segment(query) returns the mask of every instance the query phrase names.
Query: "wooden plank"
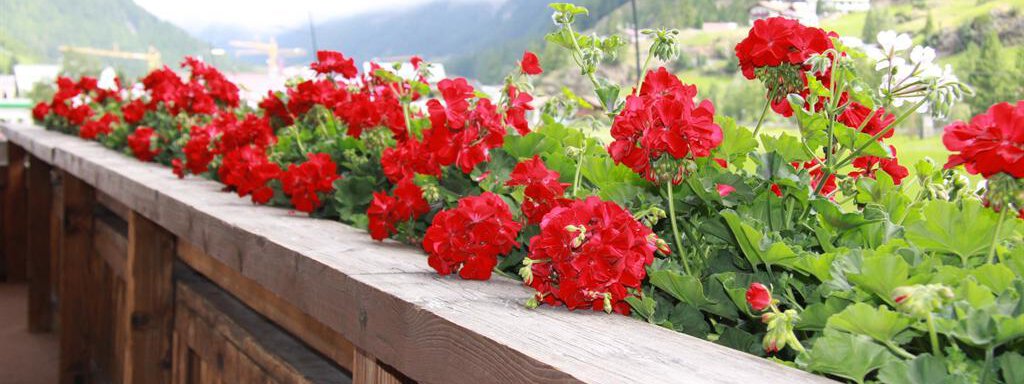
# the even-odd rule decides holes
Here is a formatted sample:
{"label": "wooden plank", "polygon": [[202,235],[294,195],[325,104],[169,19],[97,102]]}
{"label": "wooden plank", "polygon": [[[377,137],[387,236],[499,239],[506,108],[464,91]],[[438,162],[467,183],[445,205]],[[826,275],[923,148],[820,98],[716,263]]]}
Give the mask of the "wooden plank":
{"label": "wooden plank", "polygon": [[125,274],[126,289],[124,310],[120,315],[121,330],[127,332],[127,343],[122,356],[124,371],[123,376],[124,382],[150,383],[169,383],[171,370],[171,340],[173,320],[173,287],[172,278],[175,237],[148,219],[130,211],[128,223],[128,241]]}
{"label": "wooden plank", "polygon": [[83,181],[72,175],[65,172],[62,178],[63,209],[66,221],[63,230],[63,248],[60,273],[60,290],[59,315],[61,328],[60,337],[60,383],[78,383],[88,380],[90,375],[89,358],[89,335],[91,323],[86,315],[91,311],[89,300],[94,289],[93,278],[90,271],[90,260],[93,259],[92,252],[94,189]]}
{"label": "wooden plank", "polygon": [[[59,302],[61,265],[63,246],[64,207],[62,177],[62,172],[54,169],[52,173],[53,189],[51,207],[52,207],[50,221],[50,255],[51,297],[49,298],[50,306],[56,311],[58,300]],[[60,329],[60,316],[54,314],[54,329]]]}
{"label": "wooden plank", "polygon": [[27,282],[27,204],[26,181],[27,172],[26,161],[26,153],[20,146],[10,145],[8,151],[7,181],[4,190],[4,254],[5,274],[7,282]]}
{"label": "wooden plank", "polygon": [[216,282],[218,286],[226,290],[244,303],[297,337],[316,350],[347,370],[351,372],[354,355],[354,346],[338,333],[267,290],[252,280],[243,276],[235,270],[228,267],[220,261],[205,254],[199,249],[187,242],[179,239],[177,249],[178,257],[196,271]]}
{"label": "wooden plank", "polygon": [[393,373],[391,369],[387,368],[374,358],[361,350],[357,350],[355,355],[353,375],[353,383],[358,384],[399,384],[406,382],[397,374]]}
{"label": "wooden plank", "polygon": [[[209,380],[228,383],[268,380],[277,383],[351,383],[350,379],[345,371],[277,327],[225,291],[184,267],[176,269],[176,337],[185,340],[187,345],[202,361],[202,381]],[[188,330],[182,334],[183,327]]]}
{"label": "wooden plank", "polygon": [[97,191],[96,199],[99,204],[125,222],[129,220],[131,210],[125,205],[108,194],[101,191]]}
{"label": "wooden plank", "polygon": [[49,154],[54,165],[82,178],[276,296],[335,331],[371,355],[417,381],[464,383],[493,382],[584,382],[609,383],[634,382],[756,382],[763,383],[830,382],[827,378],[792,369],[757,357],[622,316],[564,311],[550,308],[526,309],[521,305],[532,294],[522,283],[498,277],[484,283],[436,277],[419,250],[389,242],[373,242],[365,233],[339,223],[302,217],[281,209],[255,206],[223,191],[221,184],[196,178],[178,179],[164,167],[142,163],[80,139],[27,126],[3,125],[9,139],[33,153]]}
{"label": "wooden plank", "polygon": [[117,228],[117,224],[113,224],[97,215],[94,225],[94,239],[93,244],[96,253],[113,272],[113,273],[121,279],[126,279],[126,274],[129,242],[127,237],[127,233],[123,233]]}
{"label": "wooden plank", "polygon": [[29,271],[28,326],[30,332],[46,332],[52,329],[54,318],[53,307],[51,301],[52,292],[51,267],[51,221],[53,213],[53,186],[50,165],[30,155],[27,182],[28,192],[27,242],[28,264]]}

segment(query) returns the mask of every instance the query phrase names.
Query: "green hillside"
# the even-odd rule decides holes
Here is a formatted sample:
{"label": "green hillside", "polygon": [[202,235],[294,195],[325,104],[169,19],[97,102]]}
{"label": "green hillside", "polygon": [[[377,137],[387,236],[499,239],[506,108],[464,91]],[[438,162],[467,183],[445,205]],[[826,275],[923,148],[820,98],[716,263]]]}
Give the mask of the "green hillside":
{"label": "green hillside", "polygon": [[[122,50],[143,52],[151,45],[161,53],[165,64],[177,63],[182,56],[201,54],[209,48],[206,44],[192,37],[183,30],[150,14],[130,0],[2,0],[0,7],[0,73],[9,72],[13,63],[57,63],[63,58],[57,47],[61,45],[84,46],[107,49],[117,47]],[[145,70],[145,64],[138,61],[118,59],[103,59],[92,57],[70,57],[79,67],[91,68],[106,65],[114,65],[131,74],[138,74]]]}

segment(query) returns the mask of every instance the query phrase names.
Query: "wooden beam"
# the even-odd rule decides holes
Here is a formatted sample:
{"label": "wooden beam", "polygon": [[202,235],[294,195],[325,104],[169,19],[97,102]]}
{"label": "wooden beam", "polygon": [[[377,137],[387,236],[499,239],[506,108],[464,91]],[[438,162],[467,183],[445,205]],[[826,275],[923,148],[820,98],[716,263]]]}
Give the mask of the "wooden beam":
{"label": "wooden beam", "polygon": [[177,250],[178,258],[201,274],[215,282],[221,288],[229,292],[244,303],[297,337],[314,349],[350,372],[353,370],[354,348],[352,343],[333,330],[267,290],[252,280],[243,276],[235,270],[230,268],[218,260],[207,255],[187,241],[179,240]]}
{"label": "wooden beam", "polygon": [[26,221],[27,217],[26,168],[26,152],[22,147],[15,145],[9,145],[8,152],[7,181],[4,190],[4,246],[5,266],[4,270],[7,282],[27,282],[27,230]]}
{"label": "wooden beam", "polygon": [[117,332],[126,332],[126,342],[122,357],[124,383],[169,383],[171,376],[171,342],[174,310],[172,273],[175,250],[175,237],[152,221],[133,211],[129,213],[127,257],[125,269],[126,294]]}
{"label": "wooden beam", "polygon": [[51,300],[52,293],[51,266],[51,224],[53,205],[53,186],[50,165],[31,155],[27,179],[28,194],[27,241],[28,266],[29,270],[28,326],[30,332],[46,332],[52,329],[54,315]]}
{"label": "wooden beam", "polygon": [[400,384],[405,382],[398,374],[393,373],[393,369],[386,367],[380,362],[362,350],[357,350],[353,362],[353,384]]}
{"label": "wooden beam", "polygon": [[93,256],[93,213],[95,202],[95,195],[93,187],[65,171],[62,177],[63,212],[65,216],[62,259],[60,261],[60,293],[59,298],[60,338],[60,383],[74,383],[87,382],[91,375],[89,359],[89,336],[92,325],[88,315],[93,311],[89,304],[95,289],[90,263]]}

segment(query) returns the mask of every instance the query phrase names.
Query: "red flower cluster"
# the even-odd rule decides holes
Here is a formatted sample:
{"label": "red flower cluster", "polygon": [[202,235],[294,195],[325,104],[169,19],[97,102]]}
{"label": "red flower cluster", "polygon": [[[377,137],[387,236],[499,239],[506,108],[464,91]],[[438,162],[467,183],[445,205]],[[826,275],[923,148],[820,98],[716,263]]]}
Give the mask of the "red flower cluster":
{"label": "red flower cluster", "polygon": [[160,139],[152,127],[138,127],[134,132],[127,137],[127,143],[136,157],[141,161],[148,162],[153,160],[161,151],[154,141]]}
{"label": "red flower cluster", "polygon": [[[49,103],[43,102],[37,103],[32,110],[33,117],[37,120],[44,120],[48,114],[52,113],[64,119],[72,125],[81,127],[95,114],[89,104],[94,102],[101,104],[107,101],[120,101],[119,91],[120,81],[115,79],[116,88],[109,90],[98,87],[97,80],[91,77],[83,77],[76,82],[66,77],[57,77],[57,89],[53,98]],[[86,132],[86,136],[94,137],[103,131],[102,126],[97,125],[90,128],[91,132]]]}
{"label": "red flower cluster", "polygon": [[[666,154],[674,159],[707,157],[722,141],[722,130],[714,121],[714,106],[706,99],[695,105],[693,100],[697,93],[696,86],[683,84],[663,67],[646,75],[640,94],[627,96],[625,107],[614,120],[611,131],[614,141],[608,146],[608,152],[617,163],[624,164],[654,183],[666,175],[659,175],[660,169],[656,169],[656,164]],[[672,168],[679,173],[680,167],[676,166]]]}
{"label": "red flower cluster", "polygon": [[424,249],[428,254],[428,262],[440,275],[447,275],[457,271],[463,279],[485,280],[490,278],[493,269],[497,264],[497,256],[508,253],[513,247],[518,245],[516,239],[522,225],[514,220],[508,206],[499,196],[488,191],[479,196],[471,196],[460,199],[456,208],[442,211],[435,215],[431,224],[425,234],[422,244]]}
{"label": "red flower cluster", "polygon": [[419,174],[440,177],[442,172],[440,166],[435,159],[432,153],[428,151],[422,143],[412,138],[398,142],[397,146],[384,149],[381,156],[381,163],[384,174],[391,183],[396,183]]}
{"label": "red flower cluster", "polygon": [[469,173],[480,163],[490,159],[489,150],[501,146],[504,142],[505,129],[501,116],[488,98],[477,99],[474,107],[470,109],[474,94],[473,89],[463,77],[454,80],[446,79],[440,81],[437,86],[445,102],[445,106],[435,99],[431,99],[427,104],[432,127],[424,132],[424,140],[429,151],[433,153],[439,164],[443,166],[456,165],[465,173]]}
{"label": "red flower cluster", "polygon": [[526,112],[534,109],[529,103],[534,99],[530,94],[520,91],[513,85],[507,85],[508,104],[506,110],[505,118],[509,125],[512,125],[520,135],[527,135],[530,131],[526,117]]}
{"label": "red flower cluster", "polygon": [[[809,169],[811,188],[817,189],[819,184],[822,183],[825,176],[823,165],[819,159],[813,159],[803,163],[795,162],[791,164],[796,170],[805,169]],[[825,185],[821,187],[820,194],[823,195],[829,195],[837,189],[836,176],[833,173],[824,180]],[[773,191],[781,198],[781,190],[777,190],[777,186],[773,186]]]}
{"label": "red flower cluster", "polygon": [[[189,136],[189,140],[183,148],[183,152],[185,156],[184,166],[193,174],[200,174],[207,171],[213,159],[215,154],[212,150],[212,143],[218,131],[216,125],[212,124],[204,126],[193,126],[190,131]],[[180,172],[178,177],[183,177],[184,173]]]}
{"label": "red flower cluster", "polygon": [[945,167],[951,168],[962,164],[970,174],[979,174],[987,178],[999,173],[1005,173],[1017,178],[1024,178],[1024,101],[1018,101],[1015,105],[1005,102],[993,105],[986,112],[973,117],[969,124],[958,120],[944,129],[943,142],[947,149],[955,153],[949,157]]}
{"label": "red flower cluster", "polygon": [[397,183],[392,196],[382,192],[374,192],[372,201],[367,211],[367,215],[369,219],[369,230],[372,238],[376,240],[382,240],[397,232],[396,227],[398,223],[409,221],[429,212],[431,206],[423,197],[421,188],[415,184],[411,178],[406,178]]}
{"label": "red flower cluster", "polygon": [[536,154],[533,159],[522,161],[516,165],[510,175],[506,185],[511,186],[524,186],[524,199],[521,209],[529,224],[539,224],[547,213],[556,207],[565,205],[570,201],[564,198],[564,191],[569,184],[559,182],[560,173],[548,169]]}
{"label": "red flower cluster", "polygon": [[[758,77],[769,87],[773,111],[788,117],[792,115],[792,109],[785,96],[791,93],[798,93],[805,97],[808,93],[806,76],[803,70],[808,69],[804,63],[811,55],[820,54],[834,47],[830,37],[838,36],[834,33],[827,33],[821,29],[802,25],[798,21],[781,17],[773,17],[755,21],[746,38],[736,45],[735,50],[741,70],[746,78],[751,79]],[[826,87],[830,85],[830,76],[826,73],[818,76],[818,80],[822,82]],[[762,67],[774,69],[773,73],[757,74]]]}
{"label": "red flower cluster", "polygon": [[240,197],[250,195],[253,202],[259,204],[266,204],[273,196],[273,189],[266,184],[270,181],[277,178],[281,172],[280,167],[268,159],[264,148],[249,145],[239,148],[227,154],[223,157],[221,166],[218,170],[218,175],[221,182],[234,189]]}
{"label": "red flower cluster", "polygon": [[[878,108],[876,112],[872,115],[872,109],[856,102],[851,102],[844,112],[838,116],[837,121],[849,127],[856,129],[864,125],[860,132],[874,136],[890,126],[895,121],[895,117],[892,113],[887,113],[884,108]],[[891,138],[895,130],[890,129],[878,139]],[[866,123],[863,122],[871,115],[871,119]]]}
{"label": "red flower cluster", "polygon": [[146,104],[141,100],[134,100],[125,104],[121,108],[123,119],[126,123],[133,124],[139,123],[144,117],[147,110]]}
{"label": "red flower cluster", "polygon": [[283,192],[291,197],[291,201],[296,210],[309,213],[320,207],[321,203],[318,193],[330,193],[333,189],[333,182],[339,178],[336,165],[328,154],[323,153],[307,154],[307,161],[300,164],[290,164],[287,170],[282,173],[280,177]]}
{"label": "red flower cluster", "polygon": [[91,140],[102,134],[105,135],[110,134],[112,131],[111,125],[118,122],[120,120],[114,114],[106,113],[99,119],[95,120],[91,120],[82,125],[79,131],[79,136],[84,139]]}
{"label": "red flower cluster", "polygon": [[354,78],[359,74],[352,58],[345,58],[342,53],[333,51],[317,51],[317,62],[311,63],[310,68],[321,74],[327,74],[334,73],[339,74],[348,79]]}
{"label": "red flower cluster", "polygon": [[596,197],[590,197],[585,200],[577,200],[566,206],[553,209],[540,224],[540,234],[530,240],[527,264],[530,268],[526,283],[537,290],[536,301],[554,306],[562,303],[571,310],[588,308],[629,314],[631,308],[624,299],[630,295],[628,288],[638,289],[646,274],[645,267],[651,264],[656,250],[656,238],[651,230],[637,221],[630,213],[613,202],[605,202]]}
{"label": "red flower cluster", "polygon": [[406,136],[405,120],[401,104],[391,88],[374,86],[365,80],[361,88],[351,91],[346,87],[328,79],[306,80],[287,90],[288,102],[285,103],[271,92],[261,101],[260,107],[265,109],[267,115],[283,126],[291,125],[295,119],[306,114],[316,105],[320,105],[331,111],[347,125],[349,136],[359,138],[364,130],[379,127],[388,127],[398,139]]}

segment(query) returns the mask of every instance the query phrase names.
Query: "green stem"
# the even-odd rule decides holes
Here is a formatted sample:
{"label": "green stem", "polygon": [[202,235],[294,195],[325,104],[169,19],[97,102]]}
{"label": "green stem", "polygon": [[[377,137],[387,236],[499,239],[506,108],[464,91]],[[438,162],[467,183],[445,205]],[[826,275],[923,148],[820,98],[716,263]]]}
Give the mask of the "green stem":
{"label": "green stem", "polygon": [[994,347],[989,346],[985,351],[985,359],[982,372],[979,383],[986,383],[991,370],[994,368],[992,366],[994,358]]}
{"label": "green stem", "polygon": [[846,165],[854,159],[874,142],[894,129],[898,125],[908,118],[922,105],[927,102],[927,98],[922,98],[921,100],[906,110],[889,125],[871,137],[871,139],[856,149],[849,155],[839,162],[837,168],[840,168]]}
{"label": "green stem", "polygon": [[572,192],[573,197],[577,197],[578,190],[581,183],[581,170],[588,143],[584,137],[583,142],[583,146],[580,151],[577,161]]}
{"label": "green stem", "polygon": [[916,356],[910,353],[904,349],[897,345],[891,341],[887,341],[883,343],[892,351],[901,357],[907,359],[914,359]]}
{"label": "green stem", "polygon": [[653,56],[649,50],[647,57],[644,62],[640,76],[637,80],[636,87],[635,86],[636,91],[635,95],[639,95],[642,88],[643,82],[644,77],[647,72],[652,56]]}
{"label": "green stem", "polygon": [[1009,210],[1009,206],[1003,206],[1001,210],[996,228],[994,232],[992,240],[990,245],[988,257],[988,263],[993,264],[997,255],[997,248],[1000,235],[1005,219]]}
{"label": "green stem", "polygon": [[940,347],[937,332],[935,327],[932,313],[929,313],[926,319],[927,324],[928,328],[930,341],[931,343],[933,356],[938,357],[942,357],[942,353]]}
{"label": "green stem", "polygon": [[674,241],[685,271],[688,275],[692,275],[689,264],[684,251],[680,234],[676,220],[676,215],[673,192],[673,185],[671,180],[666,182],[667,193],[669,204],[669,217],[674,238]]}
{"label": "green stem", "polygon": [[768,99],[766,100],[754,130],[753,131],[753,136],[756,138],[759,132],[766,117],[769,108],[773,99],[774,92],[769,92]]}
{"label": "green stem", "polygon": [[295,141],[301,153],[304,155],[306,154],[306,150],[302,142],[298,128],[294,125],[293,124],[290,128],[295,137]]}

